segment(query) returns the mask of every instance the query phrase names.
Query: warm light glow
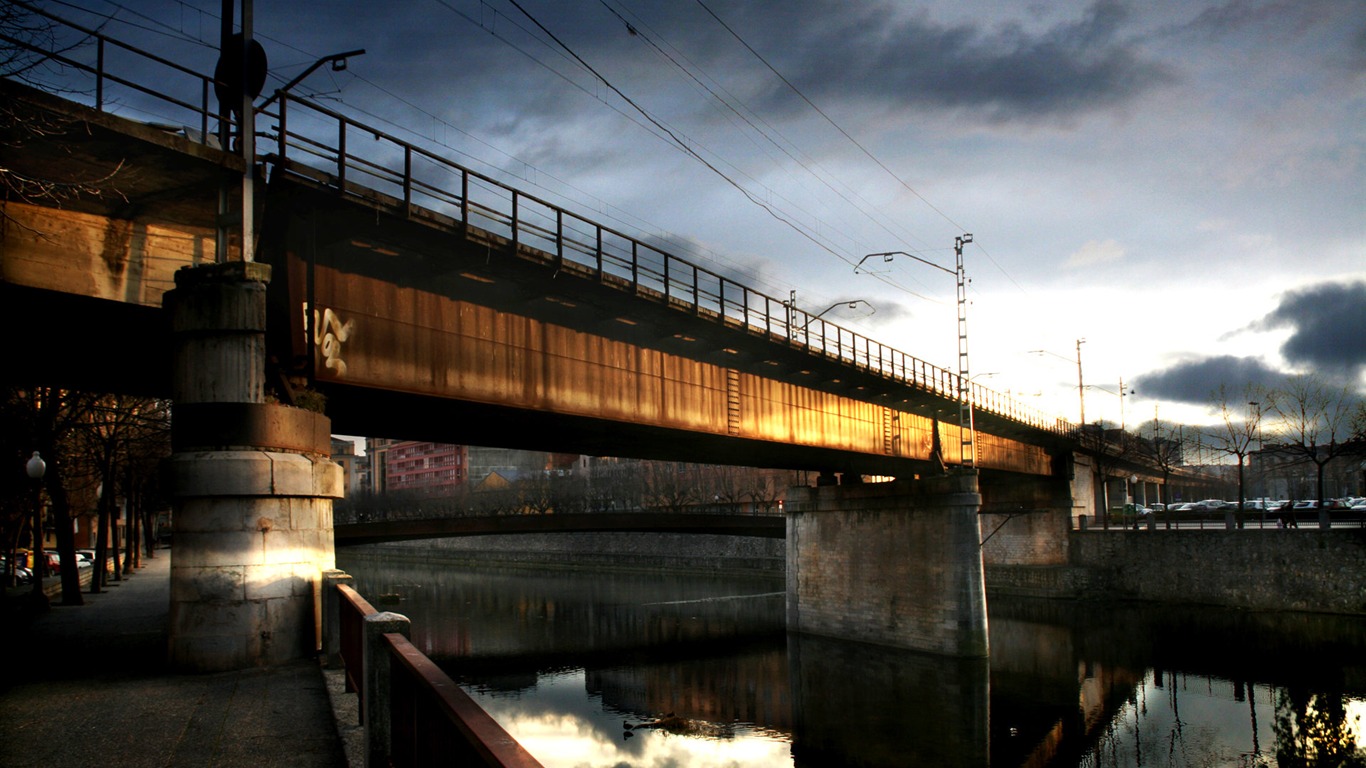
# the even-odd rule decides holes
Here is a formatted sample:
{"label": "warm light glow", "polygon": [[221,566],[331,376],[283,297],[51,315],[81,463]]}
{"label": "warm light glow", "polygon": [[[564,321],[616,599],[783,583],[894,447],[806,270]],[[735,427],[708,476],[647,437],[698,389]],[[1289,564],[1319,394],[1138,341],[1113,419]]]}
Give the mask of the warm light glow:
{"label": "warm light glow", "polygon": [[[661,730],[637,729],[626,739],[623,721],[638,719],[600,706],[596,712],[579,714],[546,713],[542,708],[531,706],[520,696],[501,695],[471,690],[471,694],[485,710],[546,768],[628,765],[637,766],[723,766],[763,768],[792,765],[789,742],[782,736],[736,725],[734,738],[676,734]],[[538,678],[537,689],[563,689],[566,696],[579,695],[587,684],[583,669],[560,675],[545,675]]]}

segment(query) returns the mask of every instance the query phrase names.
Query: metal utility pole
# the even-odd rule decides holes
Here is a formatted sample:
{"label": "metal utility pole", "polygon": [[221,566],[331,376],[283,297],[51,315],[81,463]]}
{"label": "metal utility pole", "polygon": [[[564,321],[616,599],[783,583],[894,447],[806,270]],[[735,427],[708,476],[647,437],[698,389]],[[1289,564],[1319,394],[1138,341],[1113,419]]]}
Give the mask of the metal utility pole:
{"label": "metal utility pole", "polygon": [[1085,343],[1085,339],[1076,339],[1076,358],[1078,374],[1079,406],[1079,427],[1084,427],[1086,422],[1085,418],[1084,401],[1084,384],[1082,370],[1081,345]]}
{"label": "metal utility pole", "polygon": [[968,352],[966,280],[963,257],[963,246],[973,242],[973,234],[967,233],[956,237],[954,246],[956,261],[954,271],[906,251],[892,251],[867,254],[859,261],[854,270],[856,274],[870,258],[880,258],[885,262],[891,261],[893,256],[903,255],[929,266],[956,276],[958,317],[957,321],[959,373],[956,395],[959,403],[960,431],[960,461],[964,467],[975,467],[975,419],[970,393],[969,357]]}
{"label": "metal utility pole", "polygon": [[[226,178],[220,186],[216,240],[216,262],[226,262],[233,225],[240,226],[241,261],[254,261],[255,230],[254,221],[255,204],[254,185],[256,160],[255,145],[255,115],[254,102],[265,74],[265,55],[253,38],[253,0],[242,0],[240,34],[233,34],[234,0],[222,0],[220,46],[220,64],[215,73],[215,89],[219,96],[220,128],[219,135],[224,151],[238,151],[242,155],[244,170],[239,187],[240,211],[234,214],[231,210],[232,181]],[[237,118],[236,147],[231,144],[232,132],[231,119],[235,114]]]}
{"label": "metal utility pole", "polygon": [[963,257],[963,246],[973,241],[972,234],[966,233],[955,238],[955,249],[956,262],[955,271],[957,290],[958,317],[957,322],[958,342],[959,378],[960,460],[963,467],[975,467],[975,420],[970,389],[969,358],[968,350],[966,281]]}

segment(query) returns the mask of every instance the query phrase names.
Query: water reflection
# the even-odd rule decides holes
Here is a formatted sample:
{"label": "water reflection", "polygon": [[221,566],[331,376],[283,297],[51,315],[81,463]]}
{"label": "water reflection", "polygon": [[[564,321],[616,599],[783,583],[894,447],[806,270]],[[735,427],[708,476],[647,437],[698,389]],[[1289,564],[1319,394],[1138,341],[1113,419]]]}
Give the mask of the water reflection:
{"label": "water reflection", "polygon": [[1341,617],[990,599],[990,662],[955,660],[784,632],[781,579],[483,570],[360,558],[349,550],[339,558],[363,591],[413,619],[414,641],[472,692],[495,717],[547,766],[906,766],[1274,766],[1365,765],[1359,716],[1366,710],[1366,620]]}

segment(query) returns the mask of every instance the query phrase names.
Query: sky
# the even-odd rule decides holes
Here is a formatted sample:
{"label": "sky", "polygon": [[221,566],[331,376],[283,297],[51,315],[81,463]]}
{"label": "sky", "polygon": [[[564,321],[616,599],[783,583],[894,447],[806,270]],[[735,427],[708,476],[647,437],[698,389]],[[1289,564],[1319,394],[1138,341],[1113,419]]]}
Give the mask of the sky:
{"label": "sky", "polygon": [[[964,249],[970,366],[976,381],[1056,416],[1078,420],[1077,356],[1080,347],[1086,421],[1129,426],[1154,418],[1206,424],[1215,389],[1237,392],[1287,373],[1313,373],[1366,394],[1366,2],[1359,0],[940,1],[904,2],[681,0],[412,0],[376,2],[254,0],[254,31],[268,54],[271,92],[328,54],[364,48],[340,73],[322,67],[293,89],[594,219],[653,241],[782,300],[795,294],[798,306],[840,324],[947,369],[958,368],[955,278],[919,260],[953,269],[955,237],[973,234]],[[174,58],[213,69],[221,0],[49,0],[44,7]],[[854,270],[865,255],[893,251],[915,254],[873,259]]]}

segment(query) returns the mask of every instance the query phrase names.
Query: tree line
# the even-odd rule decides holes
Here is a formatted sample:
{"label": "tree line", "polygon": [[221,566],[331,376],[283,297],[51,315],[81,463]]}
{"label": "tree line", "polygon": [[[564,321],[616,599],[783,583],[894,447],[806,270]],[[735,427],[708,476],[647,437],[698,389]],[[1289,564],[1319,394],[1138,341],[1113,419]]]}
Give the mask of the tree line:
{"label": "tree line", "polygon": [[[94,594],[103,590],[109,579],[120,580],[154,553],[157,511],[164,508],[158,481],[160,460],[170,455],[170,404],[166,400],[47,387],[7,386],[0,402],[0,455],[7,457],[0,479],[0,538],[9,571],[0,582],[10,586],[19,549],[28,547],[36,556],[44,550],[44,531],[52,532],[60,560],[61,604],[82,605],[75,527],[76,518],[87,515],[93,522],[95,557],[88,589]],[[43,563],[34,561],[33,600],[43,604]],[[41,479],[33,480],[25,466],[36,451],[45,466]],[[121,551],[116,536],[120,517],[126,536]]]}
{"label": "tree line", "polygon": [[[1093,452],[1100,477],[1122,474],[1121,467],[1137,463],[1153,467],[1161,474],[1161,502],[1169,506],[1168,487],[1176,469],[1192,465],[1193,449],[1212,451],[1219,462],[1236,468],[1236,492],[1240,510],[1248,496],[1248,466],[1255,454],[1264,463],[1284,472],[1301,471],[1313,477],[1313,498],[1319,502],[1320,523],[1327,522],[1327,474],[1329,467],[1345,457],[1366,456],[1366,400],[1350,386],[1336,384],[1316,374],[1291,375],[1275,386],[1249,384],[1237,389],[1222,385],[1211,393],[1208,404],[1216,419],[1207,425],[1183,425],[1155,418],[1130,430],[1081,429],[1082,444]],[[1365,479],[1358,474],[1355,483],[1359,492]]]}

